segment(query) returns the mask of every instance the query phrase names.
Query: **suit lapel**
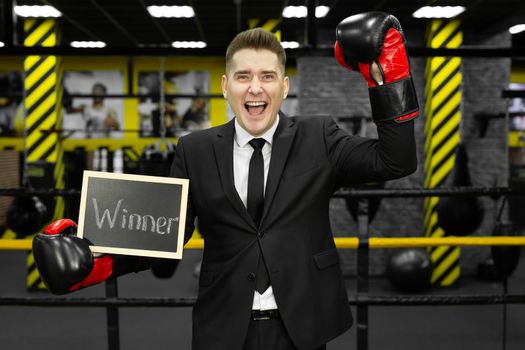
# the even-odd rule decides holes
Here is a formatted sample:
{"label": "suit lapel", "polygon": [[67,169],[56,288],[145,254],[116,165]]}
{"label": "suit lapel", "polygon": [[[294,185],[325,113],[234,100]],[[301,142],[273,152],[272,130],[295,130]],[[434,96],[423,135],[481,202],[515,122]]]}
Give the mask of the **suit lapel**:
{"label": "suit lapel", "polygon": [[255,224],[250,216],[236,190],[234,182],[233,165],[234,119],[223,126],[217,134],[217,137],[214,143],[214,151],[221,182],[224,193],[235,209],[239,214],[251,227],[255,228]]}
{"label": "suit lapel", "polygon": [[261,222],[263,224],[270,208],[279,184],[294,138],[296,131],[296,126],[294,122],[288,118],[281,112],[279,112],[280,120],[278,127],[273,138],[271,159],[266,186],[264,207]]}

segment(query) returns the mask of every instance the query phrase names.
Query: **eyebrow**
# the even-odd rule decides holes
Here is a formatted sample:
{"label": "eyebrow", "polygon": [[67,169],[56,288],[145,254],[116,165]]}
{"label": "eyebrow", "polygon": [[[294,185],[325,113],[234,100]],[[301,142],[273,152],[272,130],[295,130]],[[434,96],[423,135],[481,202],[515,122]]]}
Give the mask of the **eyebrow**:
{"label": "eyebrow", "polygon": [[[249,74],[252,73],[248,70],[241,70],[233,73],[233,75],[245,74]],[[278,74],[278,72],[274,70],[265,70],[261,72],[263,73],[261,74]]]}
{"label": "eyebrow", "polygon": [[251,72],[247,70],[239,70],[241,71],[236,71],[233,73],[234,75],[243,74],[248,74]]}

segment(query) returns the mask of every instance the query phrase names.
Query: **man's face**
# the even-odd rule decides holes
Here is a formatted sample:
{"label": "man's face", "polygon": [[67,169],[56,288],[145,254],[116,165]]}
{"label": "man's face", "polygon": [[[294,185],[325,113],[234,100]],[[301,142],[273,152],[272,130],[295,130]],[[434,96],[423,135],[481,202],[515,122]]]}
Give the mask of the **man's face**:
{"label": "man's face", "polygon": [[222,89],[240,125],[253,136],[260,136],[272,126],[282,103],[288,94],[289,84],[289,78],[284,76],[284,72],[280,65],[276,54],[268,50],[242,49],[234,54],[226,74],[222,76]]}

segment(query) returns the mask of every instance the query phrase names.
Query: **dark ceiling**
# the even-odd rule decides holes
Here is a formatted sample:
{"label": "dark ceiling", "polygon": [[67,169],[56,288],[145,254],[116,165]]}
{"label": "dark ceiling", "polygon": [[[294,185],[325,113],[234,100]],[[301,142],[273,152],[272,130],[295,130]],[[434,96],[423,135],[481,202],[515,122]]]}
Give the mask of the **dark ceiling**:
{"label": "dark ceiling", "polygon": [[[62,24],[62,43],[66,45],[75,40],[97,40],[106,42],[109,47],[136,47],[169,46],[172,41],[181,40],[206,41],[207,48],[199,52],[203,54],[215,54],[224,52],[226,46],[238,30],[247,28],[248,19],[279,19],[283,42],[293,40],[305,43],[305,19],[290,19],[281,17],[283,7],[287,5],[303,5],[307,2],[303,0],[40,0],[17,0],[18,5],[48,4],[53,6],[63,13]],[[330,11],[326,17],[317,20],[317,33],[333,33],[338,22],[350,15],[361,12],[375,10],[390,12],[395,15],[406,29],[424,30],[426,20],[412,18],[411,14],[418,8],[424,5],[463,5],[467,7],[467,11],[461,15],[464,30],[486,35],[505,30],[512,24],[525,23],[525,0],[458,0],[454,1],[438,0],[427,1],[409,0],[319,0],[319,5],[326,5],[330,7]],[[182,19],[152,18],[145,8],[149,5],[191,5],[196,13],[196,18]],[[513,48],[525,48],[525,33],[513,35]],[[3,41],[11,41],[2,34]],[[21,24],[17,25],[20,33]]]}

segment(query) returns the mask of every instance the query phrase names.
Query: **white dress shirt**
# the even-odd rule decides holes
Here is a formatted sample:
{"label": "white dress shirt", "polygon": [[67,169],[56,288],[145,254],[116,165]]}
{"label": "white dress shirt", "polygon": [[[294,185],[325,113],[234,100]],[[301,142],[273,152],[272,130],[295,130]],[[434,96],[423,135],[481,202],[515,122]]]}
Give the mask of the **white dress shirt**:
{"label": "white dress shirt", "polygon": [[[248,180],[249,166],[250,160],[253,152],[253,148],[249,143],[254,137],[241,127],[236,118],[235,123],[235,131],[233,153],[233,162],[235,187],[245,207],[247,204]],[[264,138],[266,142],[262,149],[262,153],[264,161],[264,191],[266,188],[266,184],[271,156],[273,137],[279,121],[279,115],[275,121],[271,128],[258,138]],[[277,309],[277,305],[274,296],[271,284],[262,295],[255,290],[252,309],[257,310]]]}

